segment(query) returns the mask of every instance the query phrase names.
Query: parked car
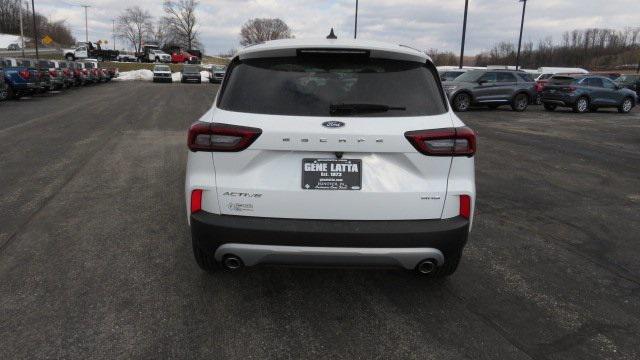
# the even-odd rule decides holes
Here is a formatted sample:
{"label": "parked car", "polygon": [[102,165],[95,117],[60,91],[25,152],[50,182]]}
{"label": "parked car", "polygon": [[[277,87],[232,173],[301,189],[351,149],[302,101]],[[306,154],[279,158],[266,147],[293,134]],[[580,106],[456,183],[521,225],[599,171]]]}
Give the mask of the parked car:
{"label": "parked car", "polygon": [[73,61],[79,59],[83,59],[94,58],[98,61],[112,61],[117,59],[119,55],[119,51],[115,50],[102,49],[100,43],[84,42],[79,42],[75,48],[71,49],[62,49],[63,56],[68,60]]}
{"label": "parked car", "polygon": [[80,61],[75,63],[77,64],[77,65],[82,72],[84,76],[84,85],[93,84],[95,84],[99,79],[96,78],[96,74],[94,72],[91,64],[84,62]]}
{"label": "parked car", "polygon": [[70,67],[72,70],[72,72],[74,80],[74,84],[77,86],[85,85],[87,82],[88,75],[86,71],[83,69],[83,65],[79,62],[72,62],[74,61],[70,62]]}
{"label": "parked car", "polygon": [[455,78],[470,70],[462,68],[464,69],[460,69],[448,70],[439,72],[439,74],[441,81],[451,81],[457,79]]}
{"label": "parked car", "polygon": [[242,49],[230,63],[226,81],[210,111],[190,127],[188,137],[189,148],[185,187],[187,210],[196,261],[202,269],[213,271],[220,266],[229,270],[262,264],[396,267],[435,277],[450,276],[457,268],[471,225],[475,196],[474,163],[476,136],[447,106],[435,66],[424,53],[402,46],[363,40],[312,40],[287,39],[268,42]]}
{"label": "parked car", "polygon": [[51,60],[51,62],[55,68],[60,70],[62,74],[63,78],[63,82],[65,89],[75,85],[75,81],[74,76],[72,72],[69,67],[69,62],[65,60]]}
{"label": "parked car", "polygon": [[48,70],[52,85],[51,90],[55,90],[62,89],[65,85],[65,77],[62,70],[56,67],[56,65],[53,61],[49,60],[39,60],[39,67],[43,68]]}
{"label": "parked car", "polygon": [[153,82],[172,82],[172,75],[171,68],[167,65],[155,65],[153,71]]}
{"label": "parked car", "polygon": [[487,106],[494,109],[502,105],[510,105],[514,111],[525,111],[530,103],[535,100],[535,84],[530,75],[522,71],[508,70],[471,70],[461,75],[452,81],[444,82],[443,86],[455,111],[467,111],[473,106]]}
{"label": "parked car", "polygon": [[38,78],[38,73],[36,69],[18,63],[17,59],[11,58],[0,58],[0,64],[3,69],[3,78],[6,88],[6,98],[13,99],[32,94],[41,90]]}
{"label": "parked car", "polygon": [[120,54],[116,59],[116,61],[125,62],[137,62],[138,60],[138,59],[135,55],[125,54]]}
{"label": "parked car", "polygon": [[558,107],[571,107],[575,113],[584,113],[588,111],[595,111],[599,108],[608,107],[616,107],[620,113],[628,113],[637,104],[637,96],[635,92],[631,90],[618,85],[607,77],[592,75],[577,75],[572,76],[566,75],[555,75],[545,87],[542,98],[542,101],[546,110],[553,111]]}
{"label": "parked car", "polygon": [[199,61],[198,57],[190,54],[191,53],[185,52],[173,52],[171,55],[171,62],[174,63],[182,63],[197,64]]}
{"label": "parked car", "polygon": [[42,93],[54,90],[55,87],[50,74],[47,67],[42,67],[38,61],[34,59],[17,59],[18,64],[29,68],[34,70],[36,74],[35,77],[40,89],[36,92]]}
{"label": "parked car", "polygon": [[0,64],[0,101],[5,101],[8,97],[8,86],[5,80],[4,73],[4,68],[3,64]]}
{"label": "parked car", "polygon": [[104,79],[104,74],[100,71],[98,67],[97,62],[91,61],[84,61],[85,68],[88,70],[94,83],[98,84],[99,83],[104,82],[105,78]]}
{"label": "parked car", "polygon": [[12,51],[17,51],[21,50],[21,48],[18,43],[13,43],[8,45],[7,50]]}
{"label": "parked car", "polygon": [[616,83],[621,86],[629,89],[635,91],[638,96],[640,96],[640,74],[636,74],[634,75],[623,75],[617,79],[616,78]]}
{"label": "parked car", "polygon": [[221,65],[214,65],[210,68],[209,77],[209,82],[212,83],[221,83],[225,76],[226,72],[226,67]]}
{"label": "parked car", "polygon": [[201,83],[201,67],[197,65],[184,65],[182,71],[181,77],[181,81],[182,83],[191,82]]}

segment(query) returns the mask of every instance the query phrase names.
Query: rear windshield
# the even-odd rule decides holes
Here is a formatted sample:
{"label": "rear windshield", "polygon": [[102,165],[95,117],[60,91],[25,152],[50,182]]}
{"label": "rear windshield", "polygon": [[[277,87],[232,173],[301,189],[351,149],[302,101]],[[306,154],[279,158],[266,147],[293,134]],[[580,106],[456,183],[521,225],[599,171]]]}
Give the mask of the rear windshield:
{"label": "rear windshield", "polygon": [[198,67],[192,67],[186,66],[183,68],[183,72],[186,73],[195,74],[193,73],[198,73],[200,72],[200,68]]}
{"label": "rear windshield", "polygon": [[575,77],[559,76],[555,76],[550,79],[549,83],[553,85],[553,84],[558,85],[564,85],[576,83],[579,79],[573,78]]}
{"label": "rear windshield", "polygon": [[218,104],[220,108],[231,111],[264,114],[308,116],[329,116],[331,105],[350,104],[369,104],[384,105],[396,108],[383,112],[368,112],[352,116],[373,116],[386,117],[417,116],[441,114],[447,111],[436,80],[437,74],[434,68],[421,63],[405,61],[378,59],[360,56],[303,56],[297,57],[252,59],[236,62],[227,69],[230,74]]}

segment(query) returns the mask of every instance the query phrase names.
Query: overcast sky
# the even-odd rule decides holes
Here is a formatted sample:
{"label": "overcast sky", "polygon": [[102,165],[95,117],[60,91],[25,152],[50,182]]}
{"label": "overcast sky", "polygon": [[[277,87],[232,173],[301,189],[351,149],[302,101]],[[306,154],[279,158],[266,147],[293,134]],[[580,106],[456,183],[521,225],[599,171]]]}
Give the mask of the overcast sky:
{"label": "overcast sky", "polygon": [[[339,37],[353,37],[354,0],[202,0],[198,9],[199,31],[207,54],[216,54],[239,46],[239,29],[246,20],[257,17],[280,17],[291,27],[296,38],[325,37],[332,26]],[[443,51],[448,50],[459,52],[464,4],[464,0],[360,0],[358,37],[404,44],[421,49],[436,48]],[[563,31],[591,27],[623,28],[629,26],[639,26],[640,1],[636,0],[530,0],[527,5],[524,40],[536,41],[550,35],[558,42]],[[121,11],[134,4],[147,9],[157,18],[162,15],[162,0],[36,0],[36,9],[52,20],[66,20],[78,40],[84,40],[84,13],[82,8],[72,5],[80,3],[89,5],[89,40],[112,39],[112,21]],[[470,0],[466,54],[474,54],[500,41],[517,41],[522,5],[518,0]],[[117,39],[118,49],[122,48],[123,42]]]}

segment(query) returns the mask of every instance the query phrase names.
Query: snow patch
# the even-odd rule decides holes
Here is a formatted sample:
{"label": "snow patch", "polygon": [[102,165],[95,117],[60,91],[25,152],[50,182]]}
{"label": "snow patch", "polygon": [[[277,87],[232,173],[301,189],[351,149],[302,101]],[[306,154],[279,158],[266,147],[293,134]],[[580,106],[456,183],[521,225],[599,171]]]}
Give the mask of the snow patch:
{"label": "snow patch", "polygon": [[[6,49],[11,44],[15,43],[21,46],[20,36],[18,35],[2,34],[0,34],[0,48]],[[27,39],[25,36],[25,41],[26,43]]]}
{"label": "snow patch", "polygon": [[153,81],[153,71],[146,69],[142,69],[140,70],[136,70],[121,72],[119,73],[119,77],[112,80],[125,81],[130,81],[134,80],[141,81]]}

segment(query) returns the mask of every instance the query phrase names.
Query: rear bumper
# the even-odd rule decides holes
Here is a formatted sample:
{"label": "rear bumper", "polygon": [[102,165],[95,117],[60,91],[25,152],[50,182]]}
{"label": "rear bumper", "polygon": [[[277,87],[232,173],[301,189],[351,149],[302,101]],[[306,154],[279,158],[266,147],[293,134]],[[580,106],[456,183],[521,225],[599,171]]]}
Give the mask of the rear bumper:
{"label": "rear bumper", "polygon": [[434,259],[440,266],[450,256],[459,254],[467,242],[469,221],[461,217],[448,219],[424,220],[365,221],[289,219],[218,215],[204,212],[200,212],[191,215],[191,231],[194,244],[202,250],[215,255],[218,260],[227,254],[233,254],[241,257],[247,266],[262,264],[361,265],[394,265],[413,269],[418,262],[427,258]]}

